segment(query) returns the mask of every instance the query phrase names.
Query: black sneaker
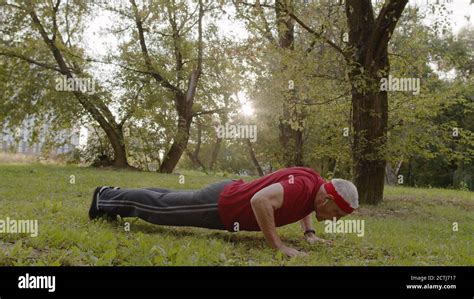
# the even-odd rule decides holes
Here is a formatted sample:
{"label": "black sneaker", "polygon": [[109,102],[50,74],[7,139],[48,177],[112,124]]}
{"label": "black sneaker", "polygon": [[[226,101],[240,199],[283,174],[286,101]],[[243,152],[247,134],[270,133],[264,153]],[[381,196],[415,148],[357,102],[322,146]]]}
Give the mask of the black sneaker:
{"label": "black sneaker", "polygon": [[115,215],[110,215],[103,211],[98,207],[98,199],[101,193],[105,190],[110,188],[115,189],[119,189],[119,187],[100,186],[95,189],[95,190],[93,194],[91,205],[89,211],[89,216],[90,220],[92,220],[101,217],[105,217],[107,220],[112,221],[117,219]]}

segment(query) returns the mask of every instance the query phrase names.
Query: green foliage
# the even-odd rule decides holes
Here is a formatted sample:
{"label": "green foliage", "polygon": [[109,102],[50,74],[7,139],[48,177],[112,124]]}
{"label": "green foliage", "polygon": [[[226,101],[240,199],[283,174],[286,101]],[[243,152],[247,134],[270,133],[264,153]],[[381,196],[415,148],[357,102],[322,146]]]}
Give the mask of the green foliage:
{"label": "green foliage", "polygon": [[[179,164],[180,169],[187,168],[203,169],[209,167],[218,141],[215,131],[216,125],[230,123],[258,125],[258,140],[252,146],[258,161],[266,171],[287,166],[298,145],[292,140],[285,145],[281,142],[282,128],[289,128],[291,132],[302,132],[303,164],[314,168],[326,176],[352,178],[353,141],[351,91],[347,73],[352,69],[338,51],[285,16],[294,27],[294,42],[286,48],[282,46],[284,26],[271,6],[251,5],[211,1],[205,3],[205,25],[203,29],[203,56],[202,73],[192,107],[193,117],[187,151],[196,153],[204,168],[184,155]],[[473,188],[474,124],[473,100],[474,86],[472,79],[474,34],[473,28],[464,28],[457,36],[447,33],[446,4],[429,4],[425,8],[407,7],[389,43],[390,76],[421,79],[420,95],[409,92],[389,92],[388,143],[376,154],[384,157],[392,168],[398,165],[410,184]],[[153,170],[149,165],[159,166],[163,155],[168,151],[176,136],[177,111],[175,93],[151,76],[147,69],[130,3],[126,1],[117,7],[116,2],[95,4],[88,1],[62,1],[57,13],[58,31],[55,43],[62,52],[68,65],[80,76],[97,80],[97,97],[87,98],[105,115],[110,111],[112,120],[108,121],[124,128],[124,141],[130,165],[145,170]],[[25,3],[22,9],[0,0],[3,38],[0,45],[0,124],[13,128],[35,115],[33,142],[40,134],[39,129],[43,123],[51,123],[50,136],[59,129],[81,124],[91,127],[88,147],[81,151],[83,161],[94,162],[100,154],[113,160],[113,151],[107,136],[71,93],[55,91],[55,80],[61,74],[50,68],[27,62],[25,57],[50,66],[57,64],[32,22],[27,10],[34,8],[46,29],[53,30],[54,21],[51,3],[36,1]],[[139,2],[137,14],[141,17],[151,65],[169,82],[181,90],[186,91],[189,73],[196,68],[198,51],[196,1],[161,1]],[[347,23],[343,4],[329,5],[324,1],[292,2],[295,15],[346,51]],[[223,140],[212,171],[256,174],[255,167],[249,158],[248,148],[242,140]],[[115,23],[101,33],[118,40],[118,47],[109,49],[105,56],[90,57],[84,34],[89,21],[111,15]],[[228,37],[219,27],[223,14],[234,24],[243,25],[248,35],[243,38]],[[238,93],[245,93],[256,111],[255,115],[244,117],[239,113]],[[365,70],[361,69],[360,79],[354,85],[367,89]],[[431,11],[437,14],[430,27],[424,24]],[[448,80],[435,70],[446,72],[453,71],[455,77]],[[202,126],[201,143],[198,139],[197,122]],[[108,64],[105,76],[97,71]],[[453,128],[459,129],[459,137],[453,138]],[[374,8],[377,14],[384,3],[380,2]]]}

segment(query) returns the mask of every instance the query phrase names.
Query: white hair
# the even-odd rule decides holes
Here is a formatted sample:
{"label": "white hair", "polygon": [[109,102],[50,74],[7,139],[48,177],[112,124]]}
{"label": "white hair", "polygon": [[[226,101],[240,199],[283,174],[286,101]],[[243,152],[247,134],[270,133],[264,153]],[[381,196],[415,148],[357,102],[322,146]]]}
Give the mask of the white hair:
{"label": "white hair", "polygon": [[356,187],[352,182],[342,179],[332,179],[331,182],[333,185],[336,191],[346,200],[353,209],[357,209],[359,207],[358,192]]}

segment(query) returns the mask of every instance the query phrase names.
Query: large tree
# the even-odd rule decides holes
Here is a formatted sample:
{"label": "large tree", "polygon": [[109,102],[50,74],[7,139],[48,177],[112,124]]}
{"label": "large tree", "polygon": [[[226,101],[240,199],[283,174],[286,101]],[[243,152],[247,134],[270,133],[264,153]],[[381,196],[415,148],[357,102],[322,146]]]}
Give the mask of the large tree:
{"label": "large tree", "polygon": [[[377,16],[371,0],[349,0],[344,1],[321,3],[301,3],[297,5],[291,1],[276,1],[272,4],[268,1],[256,1],[252,3],[239,1],[245,5],[258,8],[267,7],[275,10],[279,36],[280,46],[291,49],[294,39],[294,21],[314,38],[309,51],[318,45],[325,45],[321,50],[327,47],[331,48],[342,57],[348,70],[348,78],[351,86],[352,118],[352,147],[353,175],[360,194],[360,202],[371,203],[376,203],[382,200],[383,196],[385,167],[386,163],[384,151],[387,141],[388,99],[387,92],[380,89],[380,81],[389,75],[390,68],[388,54],[388,45],[399,19],[407,4],[408,0],[387,0],[381,7]],[[338,16],[338,9],[345,9],[346,25],[334,29],[334,18]],[[319,14],[312,14],[311,8],[317,7],[319,9],[324,6],[328,12],[328,20],[322,21],[325,16],[321,10]],[[271,39],[272,28],[268,27],[268,22],[263,22],[262,35]],[[298,14],[310,15],[311,21],[307,21]],[[284,126],[280,125],[281,131],[285,132]]]}
{"label": "large tree", "polygon": [[[44,2],[28,1],[2,1],[1,6],[8,18],[9,25],[5,24],[6,31],[5,35],[11,37],[3,41],[0,51],[0,56],[7,57],[11,59],[22,61],[36,67],[65,77],[69,80],[86,79],[95,80],[88,71],[83,49],[75,42],[80,41],[84,17],[87,11],[87,3],[71,3],[57,0]],[[128,163],[122,127],[127,118],[118,121],[107,104],[111,102],[109,93],[99,92],[88,94],[78,90],[73,90],[71,99],[86,111],[91,118],[99,124],[106,134],[114,152],[113,164],[118,167],[127,167]]]}
{"label": "large tree", "polygon": [[358,188],[361,202],[373,204],[380,202],[383,198],[384,182],[386,162],[383,151],[387,141],[388,105],[388,98],[387,91],[381,90],[380,85],[381,79],[388,76],[390,69],[388,54],[388,44],[400,17],[406,5],[409,0],[387,0],[376,18],[371,0],[346,0],[346,13],[349,31],[349,40],[346,54],[351,67],[349,76],[352,87],[352,123],[354,131],[353,154],[353,160],[355,171],[355,183]]}
{"label": "large tree", "polygon": [[188,15],[180,24],[177,18],[178,10],[175,1],[171,1],[164,5],[167,11],[174,51],[173,52],[175,60],[176,84],[171,83],[158,69],[153,62],[148,49],[144,28],[145,16],[151,13],[145,9],[140,10],[134,0],[130,0],[131,4],[142,55],[145,66],[149,74],[159,84],[173,93],[176,110],[178,116],[177,129],[171,146],[165,156],[160,168],[160,172],[168,173],[172,172],[186,148],[189,138],[190,127],[194,116],[193,105],[199,80],[202,73],[203,45],[203,40],[202,25],[204,13],[204,7],[202,1],[200,0],[198,4],[197,31],[198,38],[197,45],[197,55],[194,66],[189,72],[185,88],[180,87],[185,79],[183,53],[184,26],[191,20]]}
{"label": "large tree", "polygon": [[387,143],[388,99],[387,92],[380,88],[381,79],[389,75],[390,67],[388,53],[388,45],[397,24],[409,0],[386,0],[376,17],[371,0],[346,0],[344,4],[340,1],[338,5],[344,5],[347,22],[347,31],[340,34],[348,36],[347,45],[342,46],[326,36],[325,30],[317,31],[293,13],[288,12],[293,19],[302,27],[320,41],[328,45],[343,56],[349,69],[349,79],[351,86],[353,139],[352,146],[352,153],[354,176],[355,183],[358,188],[361,202],[375,204],[381,201],[383,197],[386,160],[384,154],[384,149]]}
{"label": "large tree", "polygon": [[[214,64],[223,63],[227,56],[220,56],[216,48],[221,47],[226,50],[228,46],[217,37],[217,30],[213,22],[216,18],[211,12],[217,9],[218,4],[212,3],[181,1],[157,1],[141,4],[134,0],[129,0],[130,7],[124,10],[115,10],[120,15],[130,20],[133,27],[132,40],[123,45],[122,58],[129,68],[137,68],[142,70],[138,75],[147,77],[164,91],[163,101],[172,100],[176,117],[176,124],[172,130],[168,130],[173,136],[170,145],[166,150],[159,171],[165,173],[169,173],[173,171],[187,147],[190,137],[190,128],[196,116],[216,113],[220,111],[216,104],[207,100],[206,89],[213,89],[213,84],[217,84],[211,73]],[[214,94],[214,102],[218,102],[222,95]],[[132,44],[138,45],[138,54],[135,48]],[[125,24],[125,30],[131,27]],[[199,101],[195,100],[199,95]]]}

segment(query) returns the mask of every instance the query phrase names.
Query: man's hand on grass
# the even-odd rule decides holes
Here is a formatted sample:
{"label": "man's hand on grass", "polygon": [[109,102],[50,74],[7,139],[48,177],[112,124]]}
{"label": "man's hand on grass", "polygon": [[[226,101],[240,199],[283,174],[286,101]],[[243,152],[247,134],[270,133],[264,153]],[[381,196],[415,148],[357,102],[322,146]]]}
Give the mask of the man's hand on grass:
{"label": "man's hand on grass", "polygon": [[333,245],[333,243],[332,241],[323,239],[318,237],[313,233],[309,233],[305,235],[305,239],[308,240],[306,241],[312,245],[319,243],[320,243],[328,245]]}
{"label": "man's hand on grass", "polygon": [[317,243],[329,245],[333,245],[333,242],[331,241],[320,238],[315,235],[314,230],[312,225],[311,214],[310,214],[303,218],[300,222],[301,226],[303,230],[305,233],[305,238],[308,243],[312,245]]}
{"label": "man's hand on grass", "polygon": [[297,249],[292,248],[285,245],[281,245],[278,249],[279,250],[283,253],[289,257],[307,257],[308,255],[308,254],[302,251],[298,251]]}

